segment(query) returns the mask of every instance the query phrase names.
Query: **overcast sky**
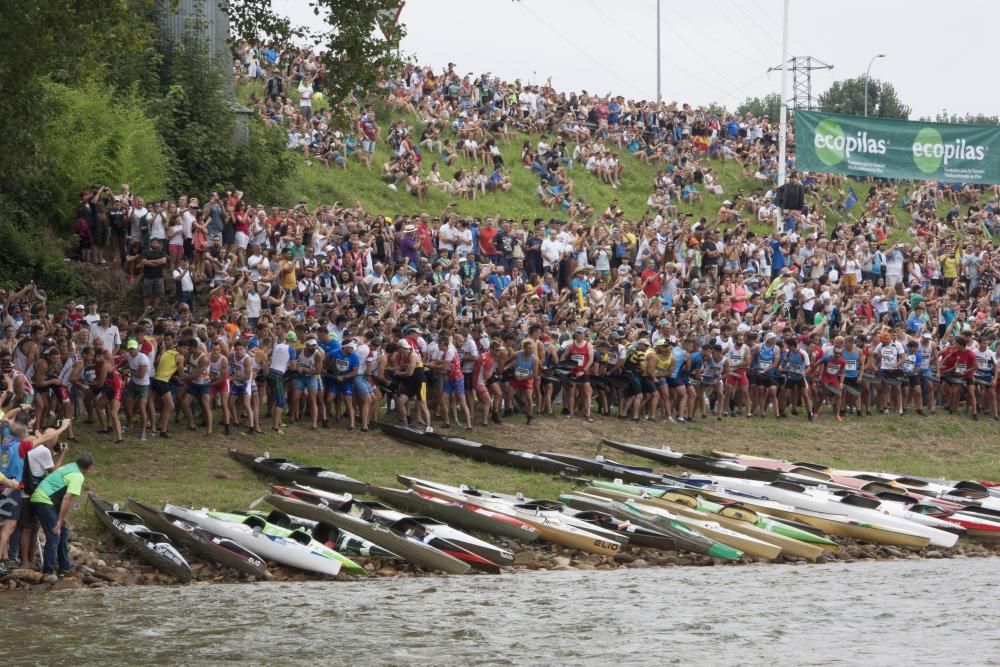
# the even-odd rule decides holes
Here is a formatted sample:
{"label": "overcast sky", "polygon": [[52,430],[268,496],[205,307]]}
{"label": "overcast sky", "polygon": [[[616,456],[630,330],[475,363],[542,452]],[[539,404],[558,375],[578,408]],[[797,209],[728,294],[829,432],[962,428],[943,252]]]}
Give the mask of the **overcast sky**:
{"label": "overcast sky", "polygon": [[[542,82],[550,75],[555,89],[621,94],[633,98],[656,98],[656,0],[407,0],[401,19],[408,29],[401,50],[438,69],[452,61],[460,72],[490,72],[503,78]],[[950,0],[944,4],[922,0],[841,0],[835,3],[791,0],[789,57],[811,56],[834,66],[833,70],[812,72],[813,96],[817,96],[835,80],[863,75],[872,55],[887,54],[872,65],[871,77],[893,82],[902,101],[912,107],[912,119],[941,111],[1000,114],[1000,97],[991,71],[996,59],[996,27],[1000,14],[1000,3],[966,0]],[[661,0],[662,97],[699,105],[715,101],[733,108],[747,97],[780,91],[780,72],[766,70],[781,63],[782,0]],[[315,20],[306,0],[275,0],[275,5],[300,22]]]}

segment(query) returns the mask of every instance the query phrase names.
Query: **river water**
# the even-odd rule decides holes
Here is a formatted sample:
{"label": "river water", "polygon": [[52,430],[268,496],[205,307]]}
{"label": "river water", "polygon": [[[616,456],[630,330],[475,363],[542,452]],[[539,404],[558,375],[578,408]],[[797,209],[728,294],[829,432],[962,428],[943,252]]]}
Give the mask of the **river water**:
{"label": "river water", "polygon": [[997,584],[1000,561],[989,559],[862,561],[823,565],[624,569],[612,571],[521,572],[499,576],[388,578],[367,581],[123,588],[0,596],[0,624],[8,641],[3,648],[7,664],[201,664],[212,663],[371,665],[665,665],[803,665],[996,664],[1000,659],[1000,591]]}

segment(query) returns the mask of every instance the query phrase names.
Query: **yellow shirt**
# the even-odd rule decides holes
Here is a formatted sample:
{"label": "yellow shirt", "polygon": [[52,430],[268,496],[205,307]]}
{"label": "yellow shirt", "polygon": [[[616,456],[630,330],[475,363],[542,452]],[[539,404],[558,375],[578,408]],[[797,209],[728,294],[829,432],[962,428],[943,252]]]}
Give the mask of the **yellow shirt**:
{"label": "yellow shirt", "polygon": [[294,290],[297,286],[297,280],[294,263],[291,261],[286,261],[281,263],[280,267],[281,277],[281,287],[286,290]]}
{"label": "yellow shirt", "polygon": [[946,256],[942,258],[942,277],[953,279],[957,277],[958,262],[954,256]]}
{"label": "yellow shirt", "polygon": [[177,359],[179,355],[176,350],[166,350],[161,353],[155,370],[154,379],[163,382],[168,382],[178,370],[178,366]]}

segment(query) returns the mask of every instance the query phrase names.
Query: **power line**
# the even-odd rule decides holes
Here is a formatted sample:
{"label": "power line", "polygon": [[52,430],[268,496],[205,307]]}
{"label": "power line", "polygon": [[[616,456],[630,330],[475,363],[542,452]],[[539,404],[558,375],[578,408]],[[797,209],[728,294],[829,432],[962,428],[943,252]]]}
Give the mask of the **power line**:
{"label": "power line", "polygon": [[781,43],[769,30],[761,26],[754,17],[743,9],[742,4],[742,0],[736,0],[733,4],[737,9],[741,13],[748,18],[749,21],[763,34],[780,47]]}
{"label": "power line", "polygon": [[[616,21],[613,17],[602,10],[599,6],[594,4],[591,0],[585,0],[590,6],[638,43],[654,53],[656,49]],[[661,55],[661,59],[670,64],[679,71],[686,74],[699,82],[705,83],[704,78],[688,70],[681,65]],[[731,84],[735,83],[711,63],[706,63],[713,69],[724,79]],[[675,33],[683,43],[684,42],[694,52],[700,56],[697,52],[695,48],[684,40],[682,35]],[[723,90],[713,84],[708,84],[717,90]],[[660,23],[670,28],[669,24]]]}
{"label": "power line", "polygon": [[[768,13],[766,9],[757,4],[757,0],[750,0],[751,4],[763,15],[770,20],[772,18]],[[789,36],[789,43],[791,46],[794,41],[797,51],[807,51],[811,49],[805,47],[797,41],[795,37]]]}
{"label": "power line", "polygon": [[[697,21],[693,20],[677,11],[675,4],[671,4],[668,9],[688,23],[693,28],[713,41],[713,46],[719,46],[731,52],[743,60],[747,60],[748,58],[746,53],[729,45],[724,42],[717,41],[717,36],[713,35],[704,29]],[[764,70],[767,66],[764,62],[754,60],[754,64],[758,65]],[[751,45],[760,51],[755,42],[751,38]],[[773,55],[760,52],[769,60]],[[728,17],[725,13],[720,11],[720,14]]]}
{"label": "power line", "polygon": [[517,3],[536,19],[564,41],[589,60],[596,64],[614,77],[625,83],[644,96],[645,94],[644,89],[621,76],[609,68],[602,62],[580,47],[572,40],[567,37],[562,33],[529,8],[526,3],[522,1]]}

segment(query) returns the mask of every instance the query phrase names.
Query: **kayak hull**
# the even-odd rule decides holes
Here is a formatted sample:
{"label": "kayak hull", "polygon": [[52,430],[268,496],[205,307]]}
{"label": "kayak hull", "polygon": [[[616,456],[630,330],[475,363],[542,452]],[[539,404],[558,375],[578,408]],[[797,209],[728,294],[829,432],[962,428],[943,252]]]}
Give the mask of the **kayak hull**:
{"label": "kayak hull", "polygon": [[186,583],[192,580],[192,573],[189,565],[172,544],[167,535],[148,529],[141,518],[133,513],[115,510],[114,506],[92,493],[87,494],[100,521],[133,553],[157,569],[171,576],[180,583]]}
{"label": "kayak hull", "polygon": [[538,539],[538,530],[528,524],[508,516],[489,511],[484,508],[470,507],[460,503],[453,503],[430,496],[423,495],[412,489],[405,490],[374,486],[371,489],[371,494],[392,505],[404,510],[426,515],[452,525],[497,536],[513,539],[523,542],[532,542]]}
{"label": "kayak hull", "polygon": [[267,563],[263,558],[230,539],[214,535],[195,525],[174,517],[170,517],[161,511],[129,497],[126,507],[137,514],[146,522],[170,537],[172,541],[186,548],[201,557],[251,576],[262,577],[267,570]]}
{"label": "kayak hull", "polygon": [[368,484],[326,469],[301,465],[287,459],[265,457],[230,449],[229,454],[234,460],[256,472],[287,482],[296,482],[337,493],[348,493],[359,495],[368,493]]}
{"label": "kayak hull", "polygon": [[213,517],[206,511],[195,510],[168,505],[164,505],[164,513],[196,525],[211,533],[228,538],[271,562],[311,572],[332,576],[336,576],[341,571],[341,563],[314,552],[304,545],[281,536],[269,535],[244,524]]}
{"label": "kayak hull", "polygon": [[482,462],[550,474],[578,474],[579,469],[545,457],[518,450],[498,447],[460,438],[452,437],[401,425],[381,424],[380,428],[386,434],[409,443],[424,446]]}
{"label": "kayak hull", "polygon": [[266,502],[276,508],[289,514],[333,525],[380,546],[395,554],[418,565],[452,574],[464,574],[470,569],[470,565],[419,541],[398,535],[376,523],[364,520],[326,506],[313,504],[275,494],[268,494],[265,498]]}

